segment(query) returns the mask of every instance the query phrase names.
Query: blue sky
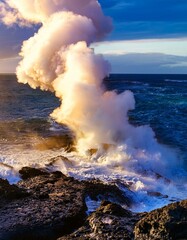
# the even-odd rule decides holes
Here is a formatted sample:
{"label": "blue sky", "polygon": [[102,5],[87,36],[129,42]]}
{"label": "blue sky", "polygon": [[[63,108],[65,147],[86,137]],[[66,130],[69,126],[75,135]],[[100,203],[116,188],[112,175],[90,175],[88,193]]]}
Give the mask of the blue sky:
{"label": "blue sky", "polygon": [[[104,54],[106,59],[110,61],[112,65],[112,72],[129,73],[187,73],[187,0],[100,0],[100,2],[106,15],[111,16],[114,27],[113,31],[104,42],[95,44],[94,47],[96,52]],[[27,28],[21,29],[15,26],[12,28],[8,28],[0,24],[0,72],[14,72],[16,64],[19,60],[18,55],[22,41],[32,35],[36,29],[31,29]]]}

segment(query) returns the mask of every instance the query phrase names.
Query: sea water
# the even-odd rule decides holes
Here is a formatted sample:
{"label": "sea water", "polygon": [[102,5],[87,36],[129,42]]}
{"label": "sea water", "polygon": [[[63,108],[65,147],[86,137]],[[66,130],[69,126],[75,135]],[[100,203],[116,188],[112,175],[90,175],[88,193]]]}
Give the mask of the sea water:
{"label": "sea water", "polygon": [[[131,124],[135,126],[148,125],[154,130],[156,138],[160,145],[166,147],[168,152],[176,156],[177,162],[168,164],[166,170],[164,165],[155,158],[147,160],[143,155],[138,159],[132,159],[124,146],[118,146],[118,151],[109,151],[105,156],[80,156],[72,149],[74,135],[68,127],[64,125],[60,125],[54,122],[50,115],[53,110],[60,105],[58,99],[51,93],[38,90],[32,90],[29,86],[17,83],[16,75],[0,75],[0,177],[8,179],[12,183],[19,181],[19,176],[18,172],[21,167],[27,166],[48,168],[51,158],[58,157],[59,159],[54,163],[53,168],[59,170],[68,175],[81,179],[87,179],[98,178],[106,182],[112,182],[133,199],[132,211],[149,211],[155,208],[162,206],[171,202],[187,198],[187,180],[186,176],[187,164],[187,138],[186,133],[187,127],[186,123],[187,109],[187,75],[121,75],[115,74],[104,80],[104,87],[109,90],[113,90],[120,93],[126,90],[131,90],[134,94],[136,102],[136,109],[129,112],[129,120]],[[65,156],[71,161],[67,162],[61,161],[60,156]],[[127,185],[129,190],[125,190]]]}

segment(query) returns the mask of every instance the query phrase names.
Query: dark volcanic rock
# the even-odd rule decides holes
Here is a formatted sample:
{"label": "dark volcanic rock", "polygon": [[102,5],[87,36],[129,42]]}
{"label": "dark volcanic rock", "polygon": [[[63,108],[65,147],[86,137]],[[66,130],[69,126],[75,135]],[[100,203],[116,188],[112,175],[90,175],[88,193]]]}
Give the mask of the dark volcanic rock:
{"label": "dark volcanic rock", "polygon": [[[128,207],[131,203],[130,199],[126,196],[114,185],[107,185],[97,180],[87,181],[78,181],[71,177],[68,177],[58,171],[50,173],[40,169],[26,168],[21,169],[20,173],[24,180],[20,181],[17,185],[10,185],[7,180],[0,179],[0,240],[55,240],[59,237],[59,240],[68,240],[72,239],[83,240],[91,239],[96,240],[129,240],[133,239],[140,240],[187,240],[187,200],[171,204],[163,208],[155,210],[149,213],[136,214],[129,211],[116,204],[117,203]],[[101,200],[111,200],[109,201],[103,201],[100,207],[88,217],[86,214],[87,208],[85,202],[87,195],[92,199]],[[156,195],[161,196],[157,193],[150,193]]]}
{"label": "dark volcanic rock", "polygon": [[36,177],[34,176],[46,175],[46,171],[39,169],[32,168],[28,167],[23,167],[19,172],[21,176],[22,179],[26,179]]}
{"label": "dark volcanic rock", "polygon": [[133,231],[135,223],[140,219],[141,214],[135,214],[127,210],[116,204],[107,201],[103,201],[100,207],[93,213],[89,216],[84,226],[79,229],[71,235],[62,237],[57,240],[72,240],[70,239],[83,240],[91,239],[96,240],[109,240],[107,239],[116,240],[130,240],[134,239]]}
{"label": "dark volcanic rock", "polygon": [[170,204],[169,205],[159,209],[157,209],[149,213],[136,224],[135,231],[135,239],[138,240],[158,240],[162,239],[163,240],[186,240],[187,238],[187,200],[183,200],[183,201]]}
{"label": "dark volcanic rock", "polygon": [[85,185],[86,196],[87,194],[91,199],[96,200],[108,200],[108,201],[122,205],[130,206],[132,202],[132,199],[131,199],[121,191],[119,189],[115,184],[104,184],[99,180],[94,180],[90,181],[83,181]]}
{"label": "dark volcanic rock", "polygon": [[63,235],[72,233],[78,228],[83,225],[87,217],[86,213],[87,209],[85,202],[85,198],[89,196],[92,198],[111,199],[124,205],[129,202],[116,186],[112,185],[106,185],[98,181],[80,182],[71,177],[67,177],[60,172],[56,171],[57,172],[50,173],[40,169],[35,169],[26,167],[19,171],[23,179],[17,185],[11,186],[9,184],[6,180],[2,180],[4,185],[4,189],[9,189],[7,188],[16,189],[19,194],[19,192],[24,193],[23,198],[19,199],[16,196],[12,201],[8,201],[5,197],[4,203],[0,202],[2,206],[0,209],[0,240],[54,240]]}
{"label": "dark volcanic rock", "polygon": [[79,182],[71,178],[66,177],[60,172],[55,172],[53,173],[47,173],[24,180],[19,182],[17,185],[25,191],[29,192],[30,196],[25,198],[8,202],[0,208],[0,240],[41,240],[43,239],[48,240],[58,239],[56,238],[72,231],[83,223],[86,216],[86,206],[84,200],[84,186]]}
{"label": "dark volcanic rock", "polygon": [[25,197],[29,195],[26,191],[19,188],[15,185],[10,185],[8,181],[3,179],[0,179],[0,206],[7,201],[18,199]]}

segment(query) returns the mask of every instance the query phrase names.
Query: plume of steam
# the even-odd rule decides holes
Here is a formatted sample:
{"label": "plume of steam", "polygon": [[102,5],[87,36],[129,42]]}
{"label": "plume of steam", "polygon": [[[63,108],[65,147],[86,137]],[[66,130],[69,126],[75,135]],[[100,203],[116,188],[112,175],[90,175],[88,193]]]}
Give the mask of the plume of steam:
{"label": "plume of steam", "polygon": [[11,5],[7,4],[8,0],[7,2],[3,1],[1,1],[0,4],[0,18],[3,23],[8,26],[11,26],[16,23],[21,26],[31,26],[26,20],[22,18],[21,14],[15,9],[10,7],[10,6]]}
{"label": "plume of steam", "polygon": [[[117,95],[114,91],[110,92],[106,91],[102,84],[103,79],[110,74],[110,65],[105,61],[101,55],[96,55],[93,50],[89,47],[92,42],[100,40],[106,36],[111,30],[112,26],[110,18],[104,16],[100,4],[95,0],[6,0],[0,4],[1,10],[1,16],[6,24],[11,24],[15,22],[22,25],[37,24],[41,25],[39,31],[32,37],[23,43],[22,49],[20,54],[23,58],[17,69],[18,82],[27,83],[33,88],[39,87],[43,90],[48,90],[53,91],[62,102],[61,106],[51,114],[58,122],[66,123],[76,134],[77,140],[77,147],[79,151],[101,147],[103,143],[109,144],[126,143],[132,149],[138,148],[149,149],[151,145],[156,145],[153,131],[148,126],[144,126],[135,128],[128,123],[128,117],[127,112],[134,108],[135,103],[133,94],[129,90]],[[6,21],[6,14],[12,17],[10,22]]]}

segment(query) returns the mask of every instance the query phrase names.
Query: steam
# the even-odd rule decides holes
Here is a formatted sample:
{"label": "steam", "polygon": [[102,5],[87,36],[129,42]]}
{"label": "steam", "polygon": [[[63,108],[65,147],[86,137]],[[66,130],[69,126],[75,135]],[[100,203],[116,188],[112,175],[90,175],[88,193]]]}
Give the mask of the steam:
{"label": "steam", "polygon": [[[126,91],[118,95],[115,91],[106,91],[103,85],[103,79],[109,75],[110,69],[109,63],[103,59],[102,55],[95,54],[93,50],[90,48],[90,44],[96,41],[102,40],[112,29],[111,19],[104,16],[100,4],[95,0],[26,0],[7,0],[0,4],[1,12],[1,17],[4,22],[9,25],[16,23],[22,25],[39,24],[40,28],[38,32],[28,40],[23,43],[22,49],[20,54],[23,58],[17,69],[18,81],[25,84],[27,83],[33,88],[39,88],[54,92],[61,102],[61,106],[52,112],[52,117],[60,123],[65,123],[75,132],[77,141],[77,151],[84,152],[89,149],[100,149],[112,146],[118,146],[123,145],[124,151],[128,154],[128,158],[143,159],[146,165],[147,158],[151,158],[155,160],[153,164],[158,165],[158,159],[164,159],[168,153],[156,142],[153,130],[148,126],[135,127],[129,124],[128,119],[128,111],[134,109],[135,105],[135,101],[132,92]],[[5,18],[8,13],[10,17],[9,22]],[[172,157],[169,157],[171,165]]]}
{"label": "steam", "polygon": [[[78,153],[68,153],[62,149],[54,151],[47,147],[54,144],[52,139],[42,142],[34,136],[31,141],[28,149],[28,135],[23,139],[27,144],[26,149],[21,142],[19,150],[17,145],[2,149],[3,162],[0,174],[13,179],[14,171],[25,165],[47,167],[50,159],[62,154],[69,159],[72,165],[60,160],[54,163],[53,167],[79,179],[98,178],[104,181],[116,180],[116,183],[129,184],[130,190],[138,193],[138,206],[142,207],[141,202],[147,202],[149,207],[157,204],[156,200],[150,202],[150,196],[146,196],[149,192],[166,194],[183,198],[186,190],[186,172],[182,169],[174,151],[156,142],[154,131],[148,126],[135,127],[129,124],[128,111],[135,109],[135,100],[132,92],[128,91],[118,94],[114,91],[106,91],[102,80],[109,75],[110,69],[109,63],[105,61],[102,55],[95,54],[91,46],[92,42],[101,41],[112,30],[111,18],[105,17],[97,0],[5,0],[0,2],[0,19],[9,26],[16,24],[23,26],[30,26],[35,23],[40,28],[35,35],[23,43],[21,53],[22,59],[17,68],[17,76],[20,83],[29,84],[31,87],[53,92],[61,100],[61,106],[53,111],[51,115],[57,122],[67,124],[74,132],[76,136],[76,148]],[[183,186],[184,192],[180,190],[177,186]],[[91,153],[87,158],[86,152]],[[159,198],[162,206],[163,199]],[[41,151],[42,147],[46,151]],[[9,166],[10,162],[13,167]]]}

